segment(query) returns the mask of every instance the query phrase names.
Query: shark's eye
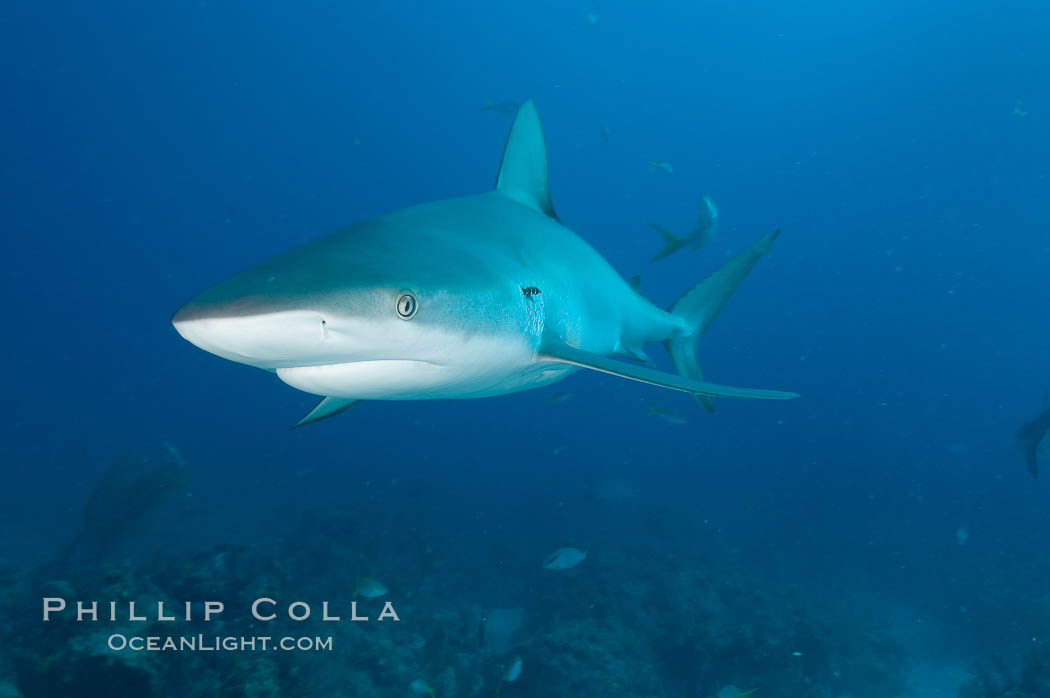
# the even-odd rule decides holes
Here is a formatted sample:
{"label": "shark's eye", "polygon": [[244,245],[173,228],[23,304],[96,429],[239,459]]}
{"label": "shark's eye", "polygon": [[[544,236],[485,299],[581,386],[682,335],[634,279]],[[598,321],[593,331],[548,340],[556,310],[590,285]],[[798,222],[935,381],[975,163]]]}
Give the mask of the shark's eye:
{"label": "shark's eye", "polygon": [[406,292],[402,292],[397,298],[395,307],[400,318],[404,320],[409,320],[415,315],[418,309],[418,302],[416,298],[413,294]]}

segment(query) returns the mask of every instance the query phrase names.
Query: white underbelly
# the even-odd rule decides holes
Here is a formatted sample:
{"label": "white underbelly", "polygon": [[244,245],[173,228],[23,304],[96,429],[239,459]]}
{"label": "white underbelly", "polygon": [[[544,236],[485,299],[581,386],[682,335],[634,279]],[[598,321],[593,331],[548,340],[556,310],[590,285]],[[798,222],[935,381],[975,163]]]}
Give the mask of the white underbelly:
{"label": "white underbelly", "polygon": [[276,368],[277,376],[288,385],[316,395],[365,400],[455,399],[494,396],[548,385],[577,370],[576,366],[547,362],[536,362],[533,355],[503,346],[501,351],[460,356],[454,361],[434,361],[399,359],[369,360],[314,366]]}

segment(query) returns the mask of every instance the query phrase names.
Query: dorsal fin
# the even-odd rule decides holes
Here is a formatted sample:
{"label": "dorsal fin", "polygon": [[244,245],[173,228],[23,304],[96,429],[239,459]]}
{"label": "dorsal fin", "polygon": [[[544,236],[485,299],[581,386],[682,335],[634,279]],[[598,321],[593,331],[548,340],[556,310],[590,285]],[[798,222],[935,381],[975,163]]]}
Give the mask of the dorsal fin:
{"label": "dorsal fin", "polygon": [[530,98],[519,109],[507,138],[495,187],[496,191],[514,200],[541,211],[551,217],[556,218],[549,191],[547,151],[537,111],[534,103]]}

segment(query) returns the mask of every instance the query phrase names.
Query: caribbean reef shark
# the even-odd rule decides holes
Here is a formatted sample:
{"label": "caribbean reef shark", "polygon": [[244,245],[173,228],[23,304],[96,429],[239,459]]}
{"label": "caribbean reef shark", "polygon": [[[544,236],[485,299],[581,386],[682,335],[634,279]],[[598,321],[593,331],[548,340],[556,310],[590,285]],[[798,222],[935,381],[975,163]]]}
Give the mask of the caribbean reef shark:
{"label": "caribbean reef shark", "polygon": [[[176,312],[172,323],[183,337],[200,348],[227,359],[270,370],[288,385],[324,398],[298,425],[333,415],[360,400],[396,400],[486,397],[546,386],[584,368],[695,395],[708,408],[712,397],[784,400],[797,396],[793,393],[725,386],[703,381],[695,345],[741,281],[771,246],[777,233],[768,234],[734,257],[664,311],[640,295],[586,242],[558,221],[549,193],[547,153],[536,108],[530,100],[520,107],[508,136],[494,190],[478,195],[446,199],[397,211],[324,236],[235,275],[199,295]],[[654,369],[643,348],[650,342],[664,342],[680,375]]]}
{"label": "caribbean reef shark", "polygon": [[653,263],[687,246],[694,250],[699,250],[714,238],[718,220],[718,212],[713,201],[707,195],[700,197],[700,213],[689,235],[681,237],[654,223],[650,223],[650,227],[660,233],[664,240],[664,247],[651,259]]}

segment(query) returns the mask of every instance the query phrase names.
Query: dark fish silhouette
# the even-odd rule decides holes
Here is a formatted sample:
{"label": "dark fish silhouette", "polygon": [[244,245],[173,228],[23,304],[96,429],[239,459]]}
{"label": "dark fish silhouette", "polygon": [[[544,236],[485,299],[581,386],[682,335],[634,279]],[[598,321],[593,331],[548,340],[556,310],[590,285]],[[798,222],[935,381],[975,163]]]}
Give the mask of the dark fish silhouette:
{"label": "dark fish silhouette", "polygon": [[1050,430],[1050,407],[1048,407],[1034,420],[1026,424],[1019,430],[1017,437],[1025,457],[1027,467],[1033,477],[1038,478],[1039,445]]}
{"label": "dark fish silhouette", "polygon": [[656,261],[688,246],[697,251],[714,238],[718,220],[718,212],[712,200],[707,195],[700,197],[700,213],[689,235],[683,237],[679,237],[658,225],[650,223],[650,227],[659,232],[664,239],[664,247],[651,261]]}
{"label": "dark fish silhouette", "polygon": [[512,101],[506,101],[492,102],[486,98],[481,108],[484,111],[492,111],[512,116],[516,114],[521,105],[520,103]]}

